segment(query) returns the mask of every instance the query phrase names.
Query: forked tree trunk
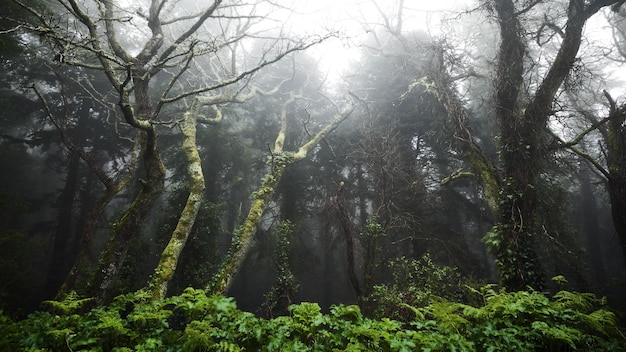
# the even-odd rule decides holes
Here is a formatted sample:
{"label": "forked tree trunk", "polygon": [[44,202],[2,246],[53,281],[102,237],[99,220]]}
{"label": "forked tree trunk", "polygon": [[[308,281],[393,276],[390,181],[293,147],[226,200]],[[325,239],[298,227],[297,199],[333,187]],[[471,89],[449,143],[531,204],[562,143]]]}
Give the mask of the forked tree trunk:
{"label": "forked tree trunk", "polygon": [[530,286],[536,289],[543,288],[542,268],[534,249],[537,230],[537,216],[536,211],[538,202],[537,187],[543,167],[542,160],[545,156],[547,123],[552,112],[554,99],[563,82],[572,69],[582,41],[582,30],[588,18],[605,6],[610,5],[611,1],[598,0],[589,2],[581,0],[570,0],[567,12],[567,20],[560,48],[536,91],[523,110],[520,106],[520,92],[523,86],[524,63],[526,50],[515,2],[511,0],[500,0],[493,3],[497,13],[501,37],[495,86],[495,111],[500,130],[500,153],[502,162],[503,176],[500,204],[501,217],[495,231],[498,238],[492,250],[499,268],[500,279],[503,286],[511,290],[523,290]]}
{"label": "forked tree trunk", "polygon": [[537,205],[539,201],[536,190],[542,170],[542,159],[545,155],[545,138],[548,119],[552,112],[552,105],[558,90],[574,65],[582,38],[582,30],[587,19],[603,7],[611,5],[617,1],[597,0],[589,2],[581,0],[569,0],[567,20],[561,46],[535,93],[525,107],[520,106],[520,94],[524,84],[524,63],[526,59],[526,49],[516,0],[498,0],[493,2],[500,29],[500,41],[497,62],[497,76],[495,80],[494,108],[500,134],[500,166],[497,170],[483,156],[466,125],[467,113],[447,87],[440,75],[433,78],[437,93],[455,127],[458,142],[457,150],[461,151],[468,160],[473,172],[482,184],[496,221],[493,233],[488,242],[490,251],[496,258],[501,284],[509,290],[523,290],[529,286],[538,289],[543,286],[542,269],[534,248],[537,229]]}

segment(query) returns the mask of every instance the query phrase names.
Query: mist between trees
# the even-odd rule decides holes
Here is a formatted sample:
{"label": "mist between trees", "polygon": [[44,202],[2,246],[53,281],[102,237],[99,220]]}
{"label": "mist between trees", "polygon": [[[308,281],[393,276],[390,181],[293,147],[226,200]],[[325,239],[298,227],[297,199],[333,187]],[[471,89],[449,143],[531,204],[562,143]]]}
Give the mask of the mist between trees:
{"label": "mist between trees", "polygon": [[[567,288],[607,296],[609,304],[624,309],[626,230],[626,101],[621,65],[626,61],[626,13],[620,1],[468,1],[466,9],[445,13],[435,36],[411,23],[419,4],[411,1],[363,1],[375,10],[361,18],[358,37],[327,28],[300,29],[288,20],[302,15],[295,4],[278,1],[146,1],[10,0],[0,11],[2,69],[0,180],[0,297],[4,311],[19,317],[38,308],[41,301],[75,295],[94,298],[89,304],[103,306],[119,295],[140,290],[154,302],[182,292],[187,286],[233,297],[241,308],[269,317],[288,313],[287,306],[302,301],[318,302],[323,309],[338,303],[356,303],[368,314],[394,315],[399,303],[426,304],[431,294],[463,300],[463,287],[495,283],[509,291],[558,289],[550,277],[567,277]],[[316,57],[311,50],[329,50],[341,42],[358,52],[342,72],[330,78],[322,68],[334,65]]]}

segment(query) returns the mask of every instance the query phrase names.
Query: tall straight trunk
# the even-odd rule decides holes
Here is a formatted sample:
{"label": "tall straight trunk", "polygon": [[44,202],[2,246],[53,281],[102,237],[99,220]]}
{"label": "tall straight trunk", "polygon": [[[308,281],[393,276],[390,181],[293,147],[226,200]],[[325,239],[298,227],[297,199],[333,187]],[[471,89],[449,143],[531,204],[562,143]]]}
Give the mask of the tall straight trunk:
{"label": "tall straight trunk", "polygon": [[84,221],[78,245],[78,253],[70,270],[58,291],[55,299],[61,300],[70,292],[79,289],[76,286],[79,276],[85,272],[85,266],[90,253],[92,242],[97,229],[97,224],[102,214],[108,205],[113,199],[125,186],[127,179],[124,182],[118,183],[106,188],[105,192],[93,205],[87,214]]}
{"label": "tall straight trunk", "polygon": [[340,222],[345,244],[346,253],[347,273],[350,283],[356,295],[358,303],[362,303],[363,294],[356,267],[356,252],[357,232],[346,208],[345,203],[345,189],[342,183],[335,196],[333,205],[335,214]]}
{"label": "tall straight trunk", "polygon": [[606,135],[606,140],[607,147],[608,191],[611,203],[613,223],[622,247],[622,254],[625,268],[626,266],[626,103],[619,108],[606,92],[605,94],[611,105],[610,118]]}
{"label": "tall straight trunk", "polygon": [[184,138],[182,147],[187,161],[187,169],[190,180],[190,185],[189,194],[185,205],[181,213],[176,227],[166,247],[162,252],[160,261],[154,273],[151,281],[149,287],[153,299],[157,300],[165,298],[169,282],[171,281],[175,272],[179,259],[181,253],[186,243],[194,224],[202,202],[205,188],[205,184],[200,157],[198,153],[196,142],[196,119],[191,112],[187,112],[181,126]]}
{"label": "tall straight trunk", "polygon": [[495,111],[500,131],[501,144],[500,149],[503,170],[504,174],[501,188],[499,221],[496,227],[496,232],[499,238],[491,246],[498,266],[500,279],[503,286],[511,290],[524,290],[529,286],[539,289],[542,285],[541,269],[534,246],[537,195],[535,189],[540,171],[539,152],[541,145],[535,136],[542,134],[546,123],[541,123],[547,116],[529,116],[535,121],[527,121],[519,105],[519,96],[523,83],[524,63],[526,51],[525,45],[520,35],[521,31],[513,0],[495,1],[495,8],[498,14],[501,38],[495,86]]}
{"label": "tall straight trunk", "polygon": [[598,237],[601,233],[598,214],[597,203],[593,192],[589,170],[582,168],[579,173],[581,202],[578,211],[584,238],[587,250],[587,260],[590,262],[593,276],[593,282],[603,288],[607,281],[607,275],[601,245],[601,241]]}
{"label": "tall straight trunk", "polygon": [[45,287],[45,297],[53,297],[60,286],[71,265],[68,259],[68,251],[71,240],[74,206],[78,184],[78,177],[80,162],[80,158],[78,153],[70,150],[68,170],[63,190],[59,198],[59,211],[57,219],[57,228],[54,237],[53,246],[49,263]]}

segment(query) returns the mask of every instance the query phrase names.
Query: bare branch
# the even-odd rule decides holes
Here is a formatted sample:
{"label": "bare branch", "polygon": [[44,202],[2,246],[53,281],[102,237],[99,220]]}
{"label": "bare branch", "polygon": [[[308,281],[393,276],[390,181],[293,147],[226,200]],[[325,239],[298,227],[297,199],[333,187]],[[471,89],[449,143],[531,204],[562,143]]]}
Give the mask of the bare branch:
{"label": "bare branch", "polygon": [[279,61],[289,54],[307,49],[314,45],[318,44],[328,38],[327,36],[325,37],[321,37],[311,42],[293,48],[289,48],[285,51],[278,54],[273,58],[260,62],[258,65],[251,69],[246,70],[235,76],[229,79],[224,80],[212,85],[185,92],[173,97],[160,99],[157,110],[160,110],[160,107],[166,104],[175,102],[187,97],[200,94],[205,92],[212,91],[229,86],[240,81],[257,72],[266,66],[270,65]]}
{"label": "bare branch", "polygon": [[[609,179],[610,175],[609,171],[604,168],[594,157],[587,153],[577,148],[573,144],[566,147],[576,154],[580,156],[586,160],[590,163],[607,179]],[[549,133],[558,141],[563,145],[569,144],[560,137],[551,131]]]}

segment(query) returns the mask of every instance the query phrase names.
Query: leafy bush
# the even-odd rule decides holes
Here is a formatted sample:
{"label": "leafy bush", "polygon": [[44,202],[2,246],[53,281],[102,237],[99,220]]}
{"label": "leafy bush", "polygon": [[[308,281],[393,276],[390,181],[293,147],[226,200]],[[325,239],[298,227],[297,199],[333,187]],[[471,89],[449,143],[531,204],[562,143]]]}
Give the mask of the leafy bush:
{"label": "leafy bush", "polygon": [[411,320],[413,315],[406,305],[414,307],[422,307],[428,305],[435,298],[442,297],[451,300],[459,300],[461,296],[461,276],[455,267],[442,266],[435,264],[428,253],[418,260],[404,257],[390,261],[388,266],[392,276],[391,282],[374,286],[369,296],[364,300],[369,313],[376,318],[386,317],[403,321]]}
{"label": "leafy bush", "polygon": [[323,314],[316,302],[289,306],[289,315],[267,320],[237,309],[233,299],[219,296],[206,296],[204,291],[188,288],[181,295],[153,302],[142,292],[117,297],[112,304],[78,314],[86,302],[72,295],[62,302],[49,302],[50,311],[34,313],[24,320],[16,322],[0,315],[0,350],[5,351],[324,351],[572,351],[626,351],[626,339],[618,327],[615,315],[602,306],[602,301],[593,295],[563,291],[551,297],[535,291],[507,292],[488,286],[472,292],[484,303],[472,306],[440,299],[420,308],[405,306],[415,316],[407,323],[387,318],[371,319],[363,316],[358,306],[333,306],[328,314]]}

